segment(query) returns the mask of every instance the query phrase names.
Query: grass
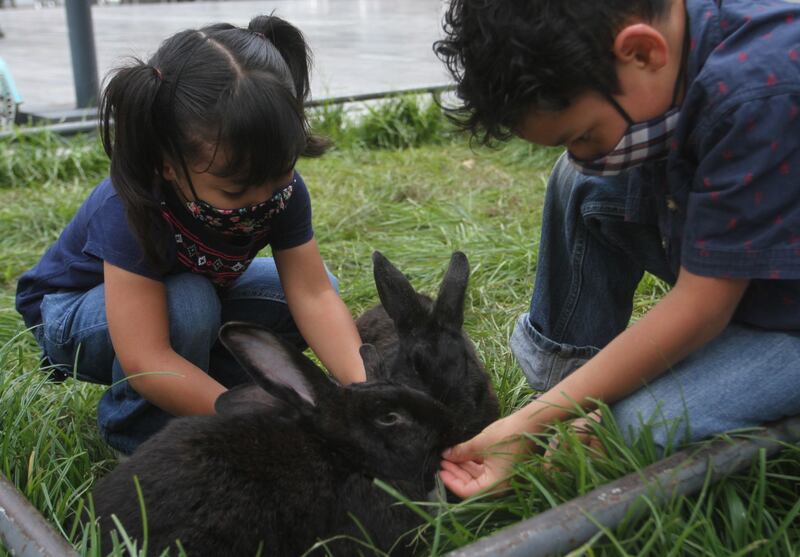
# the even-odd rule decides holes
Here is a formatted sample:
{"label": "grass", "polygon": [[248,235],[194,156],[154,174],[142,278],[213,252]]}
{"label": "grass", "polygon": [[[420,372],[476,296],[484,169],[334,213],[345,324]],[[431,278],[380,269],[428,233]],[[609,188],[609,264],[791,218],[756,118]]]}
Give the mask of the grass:
{"label": "grass", "polygon": [[[508,350],[507,341],[516,317],[527,308],[535,270],[539,226],[547,173],[559,152],[514,142],[498,150],[473,149],[451,134],[438,112],[408,99],[398,99],[383,107],[372,107],[356,125],[342,108],[326,107],[312,118],[315,128],[333,136],[339,146],[321,159],[301,161],[299,168],[310,188],[315,208],[315,232],[327,264],[339,278],[343,297],[355,315],[378,301],[371,276],[371,251],[380,250],[407,274],[416,288],[434,294],[452,250],[463,250],[473,267],[466,308],[466,326],[491,374],[505,414],[522,405],[532,395]],[[108,167],[96,137],[63,138],[46,134],[0,143],[0,303],[0,469],[83,555],[99,554],[91,531],[74,530],[71,518],[95,480],[114,465],[113,455],[97,436],[94,418],[100,387],[71,381],[52,385],[39,367],[37,347],[14,310],[14,284],[19,274],[37,261]],[[707,481],[699,494],[650,507],[643,517],[596,536],[575,555],[800,555],[800,449],[791,446],[774,458],[757,457],[748,468],[714,485]],[[518,465],[510,490],[501,498],[479,498],[453,505],[417,506],[429,518],[419,537],[423,554],[440,555],[644,467],[658,458],[647,438],[630,448],[609,421],[595,427],[607,453],[601,456],[577,442],[563,426],[557,426],[565,440],[546,468],[539,454]],[[665,285],[647,275],[636,293],[635,316],[641,315],[665,293]],[[121,540],[115,554],[143,554],[141,547]],[[534,439],[544,447],[546,438]]]}

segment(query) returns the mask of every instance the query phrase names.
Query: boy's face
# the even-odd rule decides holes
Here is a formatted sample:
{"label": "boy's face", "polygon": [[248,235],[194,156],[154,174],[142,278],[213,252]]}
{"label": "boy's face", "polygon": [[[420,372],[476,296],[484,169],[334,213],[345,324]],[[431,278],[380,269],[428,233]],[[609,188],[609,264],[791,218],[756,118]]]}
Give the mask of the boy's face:
{"label": "boy's face", "polygon": [[[592,160],[609,152],[617,145],[628,126],[626,120],[603,95],[592,92],[581,95],[567,108],[559,112],[531,110],[527,113],[517,131],[520,137],[534,144],[553,146],[564,146],[577,158],[583,160]],[[628,110],[627,106],[623,105],[624,110]]]}
{"label": "boy's face", "polygon": [[[530,110],[525,116],[518,131],[519,136],[532,143],[553,146],[563,145],[576,158],[582,160],[592,160],[607,154],[617,146],[629,125],[627,121],[605,96],[595,92],[581,94],[568,108],[558,112]],[[615,100],[635,122],[642,122],[659,116],[671,108],[671,88],[668,95],[655,95],[639,92],[614,96]]]}
{"label": "boy's face", "polygon": [[[662,115],[671,108],[681,66],[685,23],[683,2],[674,2],[669,17],[654,23],[633,22],[617,34],[613,48],[616,59],[616,70],[621,92],[612,97],[635,123],[643,122]],[[605,96],[594,90],[578,95],[567,108],[558,112],[532,109],[523,117],[516,131],[519,136],[532,143],[552,146],[563,145],[579,160],[592,160],[609,153],[618,144],[629,125],[624,117]],[[682,90],[678,89],[677,103],[682,99]]]}

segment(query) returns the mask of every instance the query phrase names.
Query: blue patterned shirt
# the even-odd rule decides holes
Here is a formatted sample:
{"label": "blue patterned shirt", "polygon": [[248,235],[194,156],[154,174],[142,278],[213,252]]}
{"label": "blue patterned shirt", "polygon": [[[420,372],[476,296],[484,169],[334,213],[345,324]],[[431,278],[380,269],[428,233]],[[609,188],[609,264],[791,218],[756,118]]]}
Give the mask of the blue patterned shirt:
{"label": "blue patterned shirt", "polygon": [[701,276],[751,279],[751,283],[734,316],[735,321],[774,330],[800,330],[800,4],[778,1],[724,0],[686,0],[692,39],[687,61],[687,88],[668,161],[643,166],[629,174],[628,220],[640,221],[645,199],[657,199],[659,223],[670,264],[676,274],[680,266]]}

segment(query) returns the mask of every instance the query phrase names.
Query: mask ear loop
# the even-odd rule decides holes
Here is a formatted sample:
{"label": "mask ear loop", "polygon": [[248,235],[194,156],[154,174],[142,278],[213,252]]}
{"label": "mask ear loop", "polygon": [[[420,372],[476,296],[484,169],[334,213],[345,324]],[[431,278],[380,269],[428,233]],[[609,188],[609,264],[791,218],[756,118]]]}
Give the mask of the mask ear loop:
{"label": "mask ear loop", "polygon": [[621,116],[625,119],[629,126],[633,126],[635,123],[632,119],[611,94],[604,90],[602,93],[614,108],[618,111]]}
{"label": "mask ear loop", "polygon": [[[685,25],[681,56],[681,64],[677,78],[674,86],[671,106],[674,107],[686,74],[686,69],[690,44],[690,20],[688,10],[685,10]],[[601,92],[609,102],[627,122],[629,126],[636,124],[624,109],[608,91],[602,90]]]}

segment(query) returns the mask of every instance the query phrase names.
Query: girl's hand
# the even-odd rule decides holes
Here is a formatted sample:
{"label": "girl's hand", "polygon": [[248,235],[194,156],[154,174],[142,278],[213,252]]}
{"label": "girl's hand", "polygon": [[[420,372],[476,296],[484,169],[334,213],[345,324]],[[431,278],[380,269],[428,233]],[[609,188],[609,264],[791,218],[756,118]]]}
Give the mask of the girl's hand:
{"label": "girl's hand", "polygon": [[496,491],[505,487],[506,481],[511,474],[514,463],[525,455],[529,443],[519,434],[524,430],[516,428],[513,415],[491,424],[475,437],[444,452],[441,464],[440,477],[450,491],[463,498],[485,491]]}
{"label": "girl's hand", "polygon": [[315,240],[312,239],[304,244],[291,248],[274,252],[274,258],[290,311],[299,330],[310,347],[336,379],[343,384],[365,381],[366,377],[364,366],[359,350],[362,343],[351,314],[331,284]]}

